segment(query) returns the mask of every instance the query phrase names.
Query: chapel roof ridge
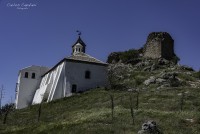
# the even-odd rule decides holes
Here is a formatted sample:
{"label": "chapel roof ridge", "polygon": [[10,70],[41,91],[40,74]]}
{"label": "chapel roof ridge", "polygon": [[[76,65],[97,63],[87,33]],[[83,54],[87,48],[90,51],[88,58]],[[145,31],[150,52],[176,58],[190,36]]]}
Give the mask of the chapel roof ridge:
{"label": "chapel roof ridge", "polygon": [[85,53],[80,52],[82,53],[77,53],[77,54],[66,57],[66,59],[74,60],[79,61],[83,61],[92,63],[103,64],[108,64],[106,63],[91,56]]}

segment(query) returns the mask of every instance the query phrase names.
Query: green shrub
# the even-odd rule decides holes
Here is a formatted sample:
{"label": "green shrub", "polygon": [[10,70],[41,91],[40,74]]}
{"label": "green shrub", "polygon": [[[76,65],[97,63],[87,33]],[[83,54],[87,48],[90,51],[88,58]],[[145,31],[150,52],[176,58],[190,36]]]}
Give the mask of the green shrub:
{"label": "green shrub", "polygon": [[108,56],[107,63],[117,62],[122,61],[124,63],[128,63],[135,64],[141,61],[139,60],[141,59],[137,59],[139,58],[139,54],[142,53],[143,49],[142,48],[138,50],[134,49],[131,49],[127,51],[123,52],[114,52],[112,53]]}
{"label": "green shrub", "polygon": [[171,60],[173,63],[177,64],[180,60],[180,58],[179,57],[175,55]]}
{"label": "green shrub", "polygon": [[196,78],[200,79],[200,69],[199,71],[194,73],[193,76]]}
{"label": "green shrub", "polygon": [[123,63],[126,63],[132,61],[134,59],[138,58],[139,56],[139,51],[134,49],[129,49],[131,50],[126,51],[120,54],[122,55],[119,56]]}
{"label": "green shrub", "polygon": [[108,56],[107,63],[118,62],[120,61],[120,56],[122,52],[114,52],[112,53]]}
{"label": "green shrub", "polygon": [[178,76],[180,79],[187,81],[195,81],[195,78],[194,77],[187,74],[181,73],[179,73]]}

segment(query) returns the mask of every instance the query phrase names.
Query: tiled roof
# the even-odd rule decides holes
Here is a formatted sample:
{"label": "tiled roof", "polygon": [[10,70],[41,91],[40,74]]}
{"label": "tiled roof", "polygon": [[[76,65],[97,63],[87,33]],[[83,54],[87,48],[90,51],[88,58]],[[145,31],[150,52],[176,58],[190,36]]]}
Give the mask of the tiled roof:
{"label": "tiled roof", "polygon": [[67,57],[63,59],[59,62],[53,67],[43,75],[42,74],[42,78],[44,76],[53,70],[64,61],[81,62],[79,63],[83,62],[85,63],[96,64],[105,66],[109,65],[108,64],[97,59],[96,59],[93,57],[84,53],[77,53],[77,54]]}
{"label": "tiled roof", "polygon": [[82,53],[78,53],[68,57],[66,59],[74,60],[78,61],[82,61],[94,63],[103,64],[108,64],[106,63],[105,63],[87,54],[80,52]]}

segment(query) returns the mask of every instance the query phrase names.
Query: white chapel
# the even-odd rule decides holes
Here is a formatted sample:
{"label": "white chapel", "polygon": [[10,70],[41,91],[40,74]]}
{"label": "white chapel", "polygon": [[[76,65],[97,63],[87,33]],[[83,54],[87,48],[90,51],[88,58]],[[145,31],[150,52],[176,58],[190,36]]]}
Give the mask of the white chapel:
{"label": "white chapel", "polygon": [[85,53],[86,49],[86,44],[82,40],[80,35],[78,39],[72,47],[72,55],[61,60],[55,66],[51,68],[38,66],[32,66],[24,68],[19,71],[16,90],[16,108],[19,109],[24,108],[30,105],[34,104],[38,104],[42,102],[49,102],[53,100],[73,95],[74,93],[81,92],[91,89],[99,87],[105,87],[107,84],[107,64]]}

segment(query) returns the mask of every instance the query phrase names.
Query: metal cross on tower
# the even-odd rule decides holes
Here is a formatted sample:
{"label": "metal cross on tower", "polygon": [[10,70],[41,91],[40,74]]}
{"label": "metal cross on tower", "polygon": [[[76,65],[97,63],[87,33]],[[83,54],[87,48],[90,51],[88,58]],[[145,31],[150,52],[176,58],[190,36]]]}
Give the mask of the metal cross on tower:
{"label": "metal cross on tower", "polygon": [[79,36],[81,35],[81,31],[77,30],[76,32],[77,32]]}

